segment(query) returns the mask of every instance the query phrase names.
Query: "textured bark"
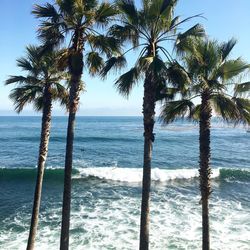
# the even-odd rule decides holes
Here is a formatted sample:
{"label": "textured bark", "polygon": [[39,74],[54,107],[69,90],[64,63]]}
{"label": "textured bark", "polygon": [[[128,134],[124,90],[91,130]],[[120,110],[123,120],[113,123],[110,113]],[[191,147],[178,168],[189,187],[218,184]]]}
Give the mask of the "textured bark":
{"label": "textured bark", "polygon": [[27,247],[27,250],[31,250],[34,249],[35,240],[38,224],[39,211],[41,198],[42,188],[43,179],[46,159],[47,157],[49,140],[51,123],[52,98],[51,96],[49,84],[45,88],[43,105],[44,105],[43,109],[42,122],[40,142],[39,155],[37,169],[37,177],[35,190],[33,208],[31,222],[29,235]]}
{"label": "textured bark", "polygon": [[201,96],[202,101],[201,103],[200,126],[200,136],[199,140],[200,144],[200,170],[199,168],[200,176],[200,188],[201,192],[202,212],[202,250],[210,250],[209,223],[209,197],[211,193],[211,187],[210,178],[211,174],[210,159],[210,126],[212,111],[209,100],[210,98],[210,93],[208,90],[204,90]]}
{"label": "textured bark", "polygon": [[154,120],[155,114],[155,102],[156,88],[151,74],[146,74],[144,85],[143,113],[144,129],[144,152],[143,171],[142,190],[141,213],[140,236],[140,243],[139,250],[149,250],[149,215],[150,197],[151,175],[151,167],[152,151],[154,139],[154,133],[153,133],[155,118]]}
{"label": "textured bark", "polygon": [[61,234],[60,245],[60,250],[68,250],[69,246],[69,238],[70,220],[71,198],[71,178],[72,172],[73,150],[74,132],[76,112],[77,112],[79,101],[79,96],[81,88],[80,84],[81,80],[82,73],[83,67],[83,44],[82,35],[81,31],[75,33],[72,49],[73,51],[72,56],[69,60],[69,70],[71,74],[70,87],[70,95],[69,112],[67,133],[66,150],[65,162],[64,181],[63,203],[62,216]]}

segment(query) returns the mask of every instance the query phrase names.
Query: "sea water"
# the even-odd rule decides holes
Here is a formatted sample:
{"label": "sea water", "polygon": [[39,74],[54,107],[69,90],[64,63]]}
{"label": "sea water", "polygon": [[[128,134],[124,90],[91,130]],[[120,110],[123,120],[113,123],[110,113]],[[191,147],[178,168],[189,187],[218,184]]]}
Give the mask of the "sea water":
{"label": "sea water", "polygon": [[[78,117],[75,132],[74,161],[70,233],[70,249],[106,250],[138,250],[143,152],[143,126],[141,117]],[[162,126],[158,121],[155,126],[155,141],[153,150],[150,225],[150,249],[188,249],[192,250],[201,249],[201,211],[198,173],[199,149],[198,123],[178,121],[167,126]],[[234,249],[250,250],[250,135],[243,126],[235,127],[214,119],[211,131],[211,141],[212,153],[211,164],[213,169],[212,182],[213,191],[210,199],[211,249]],[[29,230],[35,181],[41,121],[41,117],[0,117],[0,249],[6,250],[25,249]],[[63,184],[63,174],[67,121],[67,117],[53,117],[48,157],[43,188],[40,218],[36,243],[36,249],[46,250],[59,249]]]}

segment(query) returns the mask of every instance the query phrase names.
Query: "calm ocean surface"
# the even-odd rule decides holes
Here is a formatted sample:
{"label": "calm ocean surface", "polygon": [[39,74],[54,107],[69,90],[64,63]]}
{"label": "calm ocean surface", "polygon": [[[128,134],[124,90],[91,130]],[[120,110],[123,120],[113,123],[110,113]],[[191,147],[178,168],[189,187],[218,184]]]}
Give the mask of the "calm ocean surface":
{"label": "calm ocean surface", "polygon": [[[131,250],[138,249],[141,186],[143,147],[143,134],[142,117],[78,117],[75,136],[73,186],[72,198],[71,234],[70,241],[71,249],[106,250]],[[181,249],[201,249],[201,213],[198,174],[198,123],[179,121],[164,127],[157,123],[155,131],[156,135],[153,157],[150,240],[152,250]],[[242,125],[235,128],[218,121],[213,121],[212,134],[212,142],[213,192],[211,198],[211,248],[216,250],[227,249],[234,249],[250,250],[250,135]],[[6,250],[25,249],[28,234],[36,173],[36,166],[39,143],[41,118],[37,117],[0,117],[0,249]],[[43,193],[36,249],[47,250],[59,249],[61,211],[63,184],[63,173],[67,120],[67,117],[54,117],[53,121]]]}

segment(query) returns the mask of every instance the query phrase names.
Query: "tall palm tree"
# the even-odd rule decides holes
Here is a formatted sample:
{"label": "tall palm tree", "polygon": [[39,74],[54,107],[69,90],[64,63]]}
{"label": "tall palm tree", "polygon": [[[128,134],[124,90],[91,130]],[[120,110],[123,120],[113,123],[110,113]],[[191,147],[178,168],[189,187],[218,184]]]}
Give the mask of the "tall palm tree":
{"label": "tall palm tree", "polygon": [[[199,147],[200,157],[199,162],[200,184],[202,211],[202,250],[210,250],[209,223],[209,197],[211,193],[211,184],[210,179],[212,171],[210,164],[211,151],[210,148],[210,133],[212,110],[217,115],[222,117],[225,121],[241,122],[250,124],[250,100],[241,95],[250,91],[250,83],[237,83],[237,77],[247,70],[248,70],[250,65],[240,58],[234,59],[229,59],[230,54],[236,43],[234,38],[224,43],[218,43],[217,41],[204,39],[197,39],[192,41],[190,40],[187,46],[179,46],[183,53],[183,63],[181,66],[178,62],[173,62],[170,68],[172,71],[170,80],[177,85],[185,86],[185,93],[181,92],[177,90],[175,94],[181,93],[182,99],[166,102],[162,111],[162,117],[165,123],[171,122],[178,117],[183,117],[187,114],[190,119],[195,119],[199,121]],[[198,98],[202,101],[196,106],[192,101]],[[235,94],[230,95],[231,91]]]}
{"label": "tall palm tree", "polygon": [[6,80],[6,84],[18,84],[18,86],[11,90],[10,97],[13,101],[15,106],[15,109],[19,114],[27,104],[32,103],[37,111],[42,111],[42,119],[40,143],[37,167],[37,177],[35,189],[32,215],[27,249],[34,249],[35,240],[38,224],[39,210],[40,206],[43,178],[44,172],[48,149],[51,123],[52,101],[57,100],[65,105],[67,103],[68,95],[65,88],[60,82],[67,79],[66,74],[57,70],[55,62],[58,54],[55,52],[47,54],[41,56],[41,48],[34,46],[28,46],[26,49],[26,56],[17,60],[17,64],[20,69],[26,71],[25,75],[11,76]]}
{"label": "tall palm tree", "polygon": [[144,151],[143,170],[142,191],[141,212],[140,235],[140,250],[147,250],[149,247],[149,209],[150,197],[151,175],[151,169],[152,149],[155,136],[153,131],[155,120],[155,106],[161,89],[164,87],[167,70],[164,60],[172,61],[170,53],[165,47],[167,42],[177,42],[189,36],[199,36],[203,35],[203,28],[198,24],[181,34],[177,31],[181,24],[191,19],[196,16],[187,18],[181,21],[179,17],[174,15],[174,10],[177,0],[141,0],[142,5],[141,9],[137,9],[133,0],[117,0],[116,3],[120,12],[119,19],[120,24],[113,25],[110,29],[109,34],[115,37],[127,42],[132,45],[125,53],[119,56],[110,58],[106,63],[101,73],[104,78],[111,68],[120,69],[125,65],[125,54],[134,49],[140,48],[139,56],[134,66],[127,72],[119,77],[115,84],[121,94],[128,97],[133,87],[140,79],[144,80],[143,114],[144,132]]}
{"label": "tall palm tree", "polygon": [[105,28],[116,14],[117,12],[113,5],[107,2],[99,3],[95,0],[56,0],[54,5],[47,3],[42,6],[36,4],[32,12],[37,18],[41,18],[42,20],[39,30],[39,36],[44,43],[44,48],[52,48],[61,45],[64,41],[69,43],[68,49],[65,52],[64,59],[65,65],[68,69],[71,76],[70,83],[70,92],[69,111],[66,148],[65,166],[63,202],[61,236],[60,249],[63,250],[68,249],[69,243],[70,210],[71,196],[71,176],[72,170],[73,148],[75,118],[78,106],[81,89],[80,83],[84,67],[88,68],[90,74],[94,74],[100,70],[103,64],[102,54],[110,57],[113,53],[119,52],[120,46],[117,39],[100,33],[101,28]]}

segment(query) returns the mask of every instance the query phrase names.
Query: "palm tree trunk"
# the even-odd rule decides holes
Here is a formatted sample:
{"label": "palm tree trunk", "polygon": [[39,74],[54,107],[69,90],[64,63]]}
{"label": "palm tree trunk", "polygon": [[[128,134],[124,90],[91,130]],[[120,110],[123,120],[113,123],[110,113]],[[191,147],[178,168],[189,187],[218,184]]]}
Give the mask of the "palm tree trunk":
{"label": "palm tree trunk", "polygon": [[212,112],[209,100],[210,98],[210,92],[206,89],[201,96],[202,102],[201,102],[200,127],[200,136],[199,140],[200,144],[200,170],[199,168],[200,176],[200,188],[201,192],[202,212],[202,250],[210,250],[209,223],[209,197],[211,193],[211,187],[210,178],[211,174],[210,159],[210,127]]}
{"label": "palm tree trunk", "polygon": [[144,85],[143,113],[144,127],[144,152],[143,171],[142,190],[141,213],[140,236],[140,243],[139,250],[149,250],[149,213],[150,197],[151,175],[151,168],[152,150],[154,139],[154,135],[153,131],[154,127],[155,105],[155,93],[156,91],[154,82],[151,74],[146,74]]}
{"label": "palm tree trunk", "polygon": [[64,181],[63,205],[62,214],[61,238],[60,245],[60,250],[67,250],[69,246],[69,234],[70,220],[71,198],[71,176],[72,172],[73,150],[74,132],[76,112],[78,107],[80,87],[79,86],[81,75],[79,76],[72,76],[71,82],[70,95],[70,105],[68,121],[67,135],[66,150],[65,162]]}
{"label": "palm tree trunk", "polygon": [[77,31],[74,36],[72,50],[73,50],[73,54],[69,60],[69,70],[71,75],[70,84],[70,91],[69,112],[67,133],[66,150],[65,162],[64,179],[63,205],[62,212],[61,238],[60,241],[60,250],[68,250],[69,246],[69,236],[70,220],[71,198],[71,178],[72,172],[73,150],[74,133],[75,121],[76,113],[78,108],[79,102],[79,98],[81,87],[81,79],[83,68],[83,44],[82,35],[81,31]]}
{"label": "palm tree trunk", "polygon": [[28,242],[27,246],[27,250],[31,250],[34,249],[35,239],[37,230],[40,204],[42,189],[43,178],[45,166],[48,150],[49,139],[50,133],[51,121],[52,99],[50,91],[49,85],[45,87],[44,96],[43,110],[42,121],[41,132],[40,143],[38,163],[37,172],[37,177],[35,191],[34,195],[34,199],[32,215],[30,228]]}

